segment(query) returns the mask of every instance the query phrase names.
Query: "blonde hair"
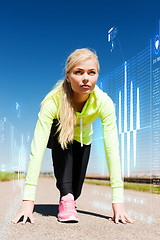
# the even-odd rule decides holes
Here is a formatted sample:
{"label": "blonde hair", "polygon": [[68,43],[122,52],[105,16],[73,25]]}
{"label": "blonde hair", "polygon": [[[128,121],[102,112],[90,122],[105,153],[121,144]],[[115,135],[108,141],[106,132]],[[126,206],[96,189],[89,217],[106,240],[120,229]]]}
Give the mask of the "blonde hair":
{"label": "blonde hair", "polygon": [[[74,134],[74,127],[76,124],[77,120],[76,113],[73,106],[72,100],[72,96],[73,90],[72,90],[70,82],[68,82],[65,77],[63,84],[62,85],[62,93],[60,105],[59,114],[60,115],[59,122],[58,130],[59,132],[59,139],[58,139],[60,144],[63,149],[67,148],[68,143],[72,143],[73,142]],[[71,53],[66,62],[65,69],[66,73],[70,73],[69,72],[75,65],[76,64],[82,60],[91,59],[95,60],[97,67],[98,73],[99,71],[99,63],[98,58],[95,52],[96,51],[92,51],[87,48],[83,48],[81,49],[77,49],[72,53]]]}
{"label": "blonde hair", "polygon": [[61,145],[62,149],[68,148],[67,147],[68,143],[73,142],[74,132],[74,127],[76,124],[76,114],[73,107],[72,100],[72,90],[70,85],[65,79],[62,85],[62,93],[59,110],[59,124],[58,129],[59,135],[58,140]]}

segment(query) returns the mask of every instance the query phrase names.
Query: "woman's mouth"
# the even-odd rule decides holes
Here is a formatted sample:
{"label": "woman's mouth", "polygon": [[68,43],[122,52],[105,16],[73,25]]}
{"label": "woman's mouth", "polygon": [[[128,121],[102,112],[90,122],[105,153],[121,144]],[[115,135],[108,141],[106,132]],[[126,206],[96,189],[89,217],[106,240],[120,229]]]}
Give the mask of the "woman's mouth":
{"label": "woman's mouth", "polygon": [[90,86],[86,84],[81,85],[82,88],[90,88]]}

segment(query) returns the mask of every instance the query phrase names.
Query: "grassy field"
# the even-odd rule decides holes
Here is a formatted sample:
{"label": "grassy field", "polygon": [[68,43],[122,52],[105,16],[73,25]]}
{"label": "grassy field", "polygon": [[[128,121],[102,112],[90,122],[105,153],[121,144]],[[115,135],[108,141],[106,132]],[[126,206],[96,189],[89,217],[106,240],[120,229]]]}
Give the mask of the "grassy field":
{"label": "grassy field", "polygon": [[[12,173],[4,172],[0,172],[0,181],[9,181],[14,179],[14,180],[18,179],[18,173]],[[23,174],[19,174],[19,178],[25,178],[25,175]]]}
{"label": "grassy field", "polygon": [[[124,189],[128,189],[133,190],[147,192],[156,194],[160,194],[160,185],[149,184],[135,183],[128,182],[124,182]],[[105,181],[91,180],[86,179],[85,182],[85,183],[92,184],[101,185],[110,186],[110,182],[109,181]]]}
{"label": "grassy field", "polygon": [[[133,190],[147,192],[156,194],[160,194],[160,185],[149,184],[135,183],[128,182],[124,182],[124,189],[128,189]],[[0,181],[9,181],[14,179],[14,180],[18,179],[18,173],[14,173],[0,172]],[[92,184],[108,186],[110,186],[110,182],[109,181],[91,180],[86,179],[85,182],[85,183]],[[25,175],[20,173],[19,178],[25,178]],[[52,176],[53,178],[53,175]]]}

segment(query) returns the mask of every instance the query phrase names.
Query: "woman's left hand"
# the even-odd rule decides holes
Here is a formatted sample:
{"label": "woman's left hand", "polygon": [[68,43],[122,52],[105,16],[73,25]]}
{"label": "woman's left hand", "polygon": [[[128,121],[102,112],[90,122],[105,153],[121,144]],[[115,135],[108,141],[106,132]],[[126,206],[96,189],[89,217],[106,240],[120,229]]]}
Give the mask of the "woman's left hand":
{"label": "woman's left hand", "polygon": [[114,215],[112,219],[111,220],[115,222],[117,224],[118,224],[120,219],[122,223],[125,224],[128,222],[128,223],[132,223],[132,225],[135,221],[136,220],[132,220],[126,213],[124,208],[124,204],[122,203],[112,203],[112,206]]}

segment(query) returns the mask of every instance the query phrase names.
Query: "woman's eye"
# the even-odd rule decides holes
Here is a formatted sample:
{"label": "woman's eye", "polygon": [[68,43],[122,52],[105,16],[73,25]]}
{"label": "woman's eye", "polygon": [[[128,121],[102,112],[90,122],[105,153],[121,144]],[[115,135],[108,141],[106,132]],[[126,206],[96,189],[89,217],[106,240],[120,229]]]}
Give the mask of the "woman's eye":
{"label": "woman's eye", "polygon": [[90,74],[90,75],[94,75],[95,73],[95,71],[91,71]]}
{"label": "woman's eye", "polygon": [[81,74],[83,73],[79,70],[74,73],[76,74]]}

